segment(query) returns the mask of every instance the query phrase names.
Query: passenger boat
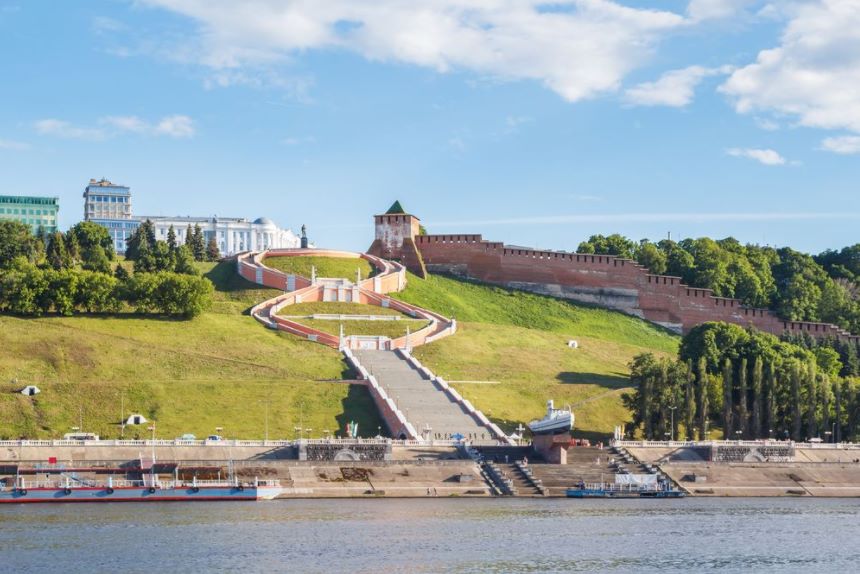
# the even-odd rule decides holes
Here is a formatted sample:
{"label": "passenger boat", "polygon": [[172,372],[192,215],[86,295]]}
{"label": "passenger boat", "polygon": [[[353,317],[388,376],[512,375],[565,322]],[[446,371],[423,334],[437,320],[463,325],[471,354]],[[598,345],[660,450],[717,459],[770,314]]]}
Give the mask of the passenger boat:
{"label": "passenger boat", "polygon": [[530,422],[528,426],[531,431],[534,435],[542,435],[559,434],[572,431],[574,421],[574,416],[570,408],[562,409],[558,409],[554,408],[554,402],[550,399],[547,403],[547,413],[544,418]]}
{"label": "passenger boat", "polygon": [[[195,501],[246,501],[272,499],[282,492],[279,481],[270,479],[242,481],[231,475],[227,480],[198,480],[195,475],[189,480],[180,478],[179,466],[174,464],[172,478],[166,479],[154,472],[155,465],[150,466],[150,472],[146,473],[141,467],[127,468],[109,468],[73,469],[57,466],[30,468],[16,468],[15,475],[0,481],[0,503],[132,502]],[[116,478],[115,475],[130,475],[135,478]],[[107,474],[107,479],[98,477]]]}
{"label": "passenger boat", "polygon": [[642,485],[601,483],[582,483],[577,486],[566,490],[566,497],[571,498],[681,498],[685,496],[685,492],[668,487],[659,487]]}

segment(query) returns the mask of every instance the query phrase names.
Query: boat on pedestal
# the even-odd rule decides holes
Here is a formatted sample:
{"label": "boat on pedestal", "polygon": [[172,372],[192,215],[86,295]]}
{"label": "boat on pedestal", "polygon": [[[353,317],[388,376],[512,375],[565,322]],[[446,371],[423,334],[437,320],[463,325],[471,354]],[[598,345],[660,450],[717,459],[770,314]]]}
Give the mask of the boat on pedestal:
{"label": "boat on pedestal", "polygon": [[530,422],[528,427],[534,435],[549,435],[566,433],[572,430],[574,423],[574,416],[570,408],[558,409],[554,408],[554,403],[552,399],[547,402],[547,413],[544,418]]}

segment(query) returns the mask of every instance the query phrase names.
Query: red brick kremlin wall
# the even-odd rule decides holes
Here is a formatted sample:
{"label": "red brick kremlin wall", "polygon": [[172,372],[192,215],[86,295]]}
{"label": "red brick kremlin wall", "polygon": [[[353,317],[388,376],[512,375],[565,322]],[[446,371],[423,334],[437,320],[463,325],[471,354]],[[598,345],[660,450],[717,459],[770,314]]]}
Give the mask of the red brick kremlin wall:
{"label": "red brick kremlin wall", "polygon": [[484,241],[481,235],[419,235],[414,237],[414,242],[428,271],[448,273],[466,278],[604,306],[634,315],[683,333],[700,323],[711,321],[725,321],[776,334],[804,332],[816,337],[860,338],[832,324],[781,320],[768,310],[745,307],[740,300],[714,296],[710,289],[692,288],[682,283],[679,277],[655,275],[634,261],[611,256],[545,251],[507,247],[501,243]]}

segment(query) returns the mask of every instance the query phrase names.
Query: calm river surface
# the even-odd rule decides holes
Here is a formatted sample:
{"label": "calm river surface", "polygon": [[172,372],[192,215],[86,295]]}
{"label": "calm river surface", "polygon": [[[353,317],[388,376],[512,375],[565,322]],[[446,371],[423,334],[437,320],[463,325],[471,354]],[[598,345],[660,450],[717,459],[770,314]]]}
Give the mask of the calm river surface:
{"label": "calm river surface", "polygon": [[509,499],[439,500],[300,500],[251,503],[8,505],[0,506],[0,572],[327,572],[662,572],[856,572],[860,563],[860,500],[736,499],[635,500],[597,501]]}

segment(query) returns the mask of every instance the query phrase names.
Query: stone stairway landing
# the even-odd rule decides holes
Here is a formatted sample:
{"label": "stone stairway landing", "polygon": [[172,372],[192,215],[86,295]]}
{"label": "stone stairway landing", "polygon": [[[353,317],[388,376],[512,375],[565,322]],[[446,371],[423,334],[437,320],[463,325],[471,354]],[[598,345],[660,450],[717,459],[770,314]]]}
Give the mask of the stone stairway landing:
{"label": "stone stairway landing", "polygon": [[441,388],[413,367],[411,363],[394,351],[374,350],[354,350],[353,353],[360,362],[376,379],[418,433],[422,433],[426,427],[430,427],[431,439],[439,433],[444,437],[459,433],[467,437],[472,436],[489,440],[493,436],[490,430],[481,424]]}

